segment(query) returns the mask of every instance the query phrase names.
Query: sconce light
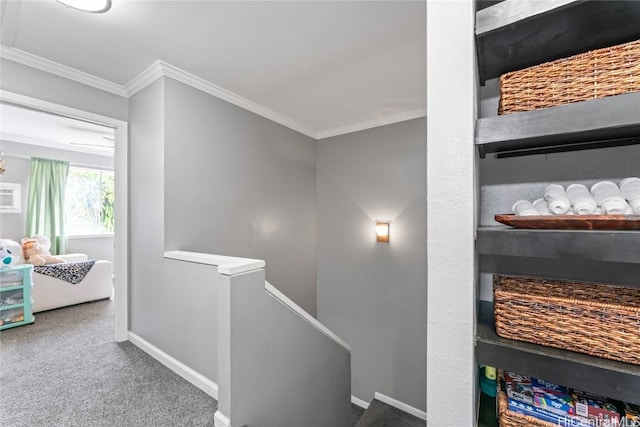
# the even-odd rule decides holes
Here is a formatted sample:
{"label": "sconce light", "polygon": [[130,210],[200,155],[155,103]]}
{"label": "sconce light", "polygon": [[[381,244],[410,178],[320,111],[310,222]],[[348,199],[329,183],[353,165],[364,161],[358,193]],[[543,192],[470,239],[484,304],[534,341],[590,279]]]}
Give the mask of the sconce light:
{"label": "sconce light", "polygon": [[387,221],[377,221],[376,224],[376,232],[377,242],[384,242],[388,243],[389,241],[389,222]]}

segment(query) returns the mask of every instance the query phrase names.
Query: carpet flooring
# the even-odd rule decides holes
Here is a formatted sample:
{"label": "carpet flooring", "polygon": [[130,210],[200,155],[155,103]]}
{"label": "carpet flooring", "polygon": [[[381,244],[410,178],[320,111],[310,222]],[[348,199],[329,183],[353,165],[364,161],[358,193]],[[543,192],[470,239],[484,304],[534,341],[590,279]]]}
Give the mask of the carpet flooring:
{"label": "carpet flooring", "polygon": [[374,399],[359,420],[355,427],[426,427],[425,421],[384,403],[378,400]]}
{"label": "carpet flooring", "polygon": [[102,426],[107,427],[174,426],[213,426],[213,417],[218,405],[215,400],[171,371],[130,343],[118,343],[114,342],[113,302],[106,300],[36,314],[36,324],[4,330],[0,334],[0,426],[23,427],[49,427]]}
{"label": "carpet flooring", "polygon": [[[115,343],[114,336],[113,301],[106,300],[69,307],[36,314],[35,324],[0,331],[0,427],[157,427],[196,426],[213,427],[213,418],[218,402],[177,375],[129,342]],[[353,404],[351,425],[361,427],[422,427],[425,422],[374,399],[366,411]]]}

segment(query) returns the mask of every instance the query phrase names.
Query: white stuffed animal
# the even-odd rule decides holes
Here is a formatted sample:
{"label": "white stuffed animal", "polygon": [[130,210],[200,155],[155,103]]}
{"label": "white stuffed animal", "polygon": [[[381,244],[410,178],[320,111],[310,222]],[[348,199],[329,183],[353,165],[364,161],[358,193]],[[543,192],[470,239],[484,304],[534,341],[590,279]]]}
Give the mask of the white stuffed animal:
{"label": "white stuffed animal", "polygon": [[0,239],[0,268],[8,268],[12,267],[17,264],[24,263],[24,259],[22,255],[22,249],[20,244],[16,242],[9,239]]}

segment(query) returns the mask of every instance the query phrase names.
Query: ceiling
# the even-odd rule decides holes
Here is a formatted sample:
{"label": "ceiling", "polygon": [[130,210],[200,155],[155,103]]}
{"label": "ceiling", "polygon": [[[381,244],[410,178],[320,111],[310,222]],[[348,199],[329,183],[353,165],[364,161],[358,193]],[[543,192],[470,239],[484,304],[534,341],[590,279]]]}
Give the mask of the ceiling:
{"label": "ceiling", "polygon": [[50,147],[73,151],[77,151],[105,156],[113,156],[114,152],[113,146],[114,130],[108,127],[71,118],[42,112],[3,103],[0,106],[0,140]]}
{"label": "ceiling", "polygon": [[424,115],[426,108],[426,1],[256,1],[166,1],[114,0],[111,10],[103,14],[90,14],[67,8],[52,0],[2,0],[3,9],[1,41],[3,45],[59,63],[124,86],[155,62],[161,60],[272,111],[319,134],[364,123],[393,122],[394,118]]}

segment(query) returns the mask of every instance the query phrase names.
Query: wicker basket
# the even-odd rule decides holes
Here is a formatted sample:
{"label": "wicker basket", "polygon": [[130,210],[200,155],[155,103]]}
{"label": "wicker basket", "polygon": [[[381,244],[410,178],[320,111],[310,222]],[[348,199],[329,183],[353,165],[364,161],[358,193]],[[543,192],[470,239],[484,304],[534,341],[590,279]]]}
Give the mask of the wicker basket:
{"label": "wicker basket", "polygon": [[588,354],[599,357],[640,365],[640,288],[630,288],[573,281],[545,279],[515,276],[493,275],[496,332],[499,336]]}
{"label": "wicker basket", "polygon": [[633,42],[596,50],[504,74],[500,78],[500,99],[498,115],[532,110],[631,92],[640,91],[640,39]]}
{"label": "wicker basket", "polygon": [[555,424],[541,420],[531,416],[518,413],[508,409],[508,398],[503,388],[503,380],[502,373],[500,371],[498,385],[499,387],[497,396],[498,402],[498,419],[500,427],[557,427],[557,424]]}

